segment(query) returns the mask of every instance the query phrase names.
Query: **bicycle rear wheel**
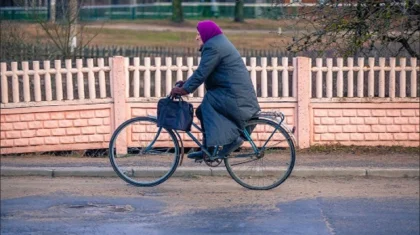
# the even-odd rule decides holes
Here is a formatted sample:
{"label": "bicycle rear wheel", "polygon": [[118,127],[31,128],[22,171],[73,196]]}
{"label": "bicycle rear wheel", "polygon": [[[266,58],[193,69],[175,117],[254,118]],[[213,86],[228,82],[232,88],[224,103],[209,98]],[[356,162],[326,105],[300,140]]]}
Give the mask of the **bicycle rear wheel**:
{"label": "bicycle rear wheel", "polygon": [[249,189],[256,190],[268,190],[277,187],[287,179],[292,172],[295,162],[295,148],[292,140],[288,133],[279,125],[273,121],[262,119],[255,119],[248,122],[245,128],[249,133],[257,150],[256,152],[249,141],[245,141],[239,151],[234,152],[227,158],[225,158],[225,165],[229,173],[234,180],[241,185]]}
{"label": "bicycle rear wheel", "polygon": [[132,185],[146,187],[155,186],[164,182],[173,174],[177,167],[180,159],[179,149],[179,145],[176,137],[172,130],[157,127],[157,122],[155,118],[143,117],[136,117],[125,122],[118,127],[113,134],[109,146],[109,155],[112,167],[119,177]]}

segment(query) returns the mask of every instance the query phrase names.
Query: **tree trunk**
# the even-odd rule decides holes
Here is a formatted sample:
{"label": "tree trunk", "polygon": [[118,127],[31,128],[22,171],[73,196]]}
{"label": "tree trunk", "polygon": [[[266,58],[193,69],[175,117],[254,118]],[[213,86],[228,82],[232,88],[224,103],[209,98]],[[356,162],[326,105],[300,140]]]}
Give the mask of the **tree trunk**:
{"label": "tree trunk", "polygon": [[235,7],[235,11],[234,22],[244,22],[244,4],[243,0],[236,0]]}
{"label": "tree trunk", "polygon": [[68,50],[67,54],[72,54],[77,46],[77,41],[76,37],[77,33],[77,26],[78,8],[78,4],[77,0],[70,0],[69,2],[69,6],[68,11],[69,17],[68,21],[69,27],[69,52]]}
{"label": "tree trunk", "polygon": [[48,8],[49,10],[49,19],[48,19],[50,23],[55,23],[56,17],[56,0],[50,0]]}
{"label": "tree trunk", "polygon": [[182,0],[173,0],[172,3],[172,21],[176,23],[182,23],[184,20],[183,15],[182,4]]}

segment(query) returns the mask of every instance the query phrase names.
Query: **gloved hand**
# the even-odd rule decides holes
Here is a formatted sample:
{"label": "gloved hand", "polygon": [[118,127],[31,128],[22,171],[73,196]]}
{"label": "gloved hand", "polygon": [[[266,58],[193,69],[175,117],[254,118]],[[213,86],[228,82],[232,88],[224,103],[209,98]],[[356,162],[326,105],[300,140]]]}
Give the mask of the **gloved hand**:
{"label": "gloved hand", "polygon": [[184,88],[180,87],[175,87],[171,90],[170,95],[172,97],[179,96],[183,96],[188,94],[188,93]]}
{"label": "gloved hand", "polygon": [[175,83],[175,87],[182,87],[184,85],[185,81],[179,80],[181,81],[178,81]]}

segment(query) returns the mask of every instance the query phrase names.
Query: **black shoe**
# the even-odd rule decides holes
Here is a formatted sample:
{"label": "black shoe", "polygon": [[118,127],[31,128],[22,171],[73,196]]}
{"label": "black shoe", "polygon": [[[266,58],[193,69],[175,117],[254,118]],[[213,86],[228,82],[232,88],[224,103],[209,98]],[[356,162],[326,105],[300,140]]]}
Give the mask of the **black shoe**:
{"label": "black shoe", "polygon": [[202,151],[196,151],[198,152],[193,152],[188,154],[187,156],[189,159],[193,159],[198,160],[203,159],[204,152]]}
{"label": "black shoe", "polygon": [[222,159],[224,158],[237,149],[242,145],[244,141],[242,138],[238,137],[236,140],[229,144],[223,146],[223,149],[219,151],[219,153],[213,158],[209,158],[212,160],[218,159]]}

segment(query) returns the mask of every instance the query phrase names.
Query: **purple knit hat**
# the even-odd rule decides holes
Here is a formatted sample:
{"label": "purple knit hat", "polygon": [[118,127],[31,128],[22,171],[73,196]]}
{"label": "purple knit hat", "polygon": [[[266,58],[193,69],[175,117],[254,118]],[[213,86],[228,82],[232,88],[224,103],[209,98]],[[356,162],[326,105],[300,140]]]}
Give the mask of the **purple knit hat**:
{"label": "purple knit hat", "polygon": [[223,33],[218,25],[214,22],[210,20],[206,20],[204,21],[200,21],[197,25],[197,29],[203,42],[204,43],[210,39],[211,38],[215,36]]}

